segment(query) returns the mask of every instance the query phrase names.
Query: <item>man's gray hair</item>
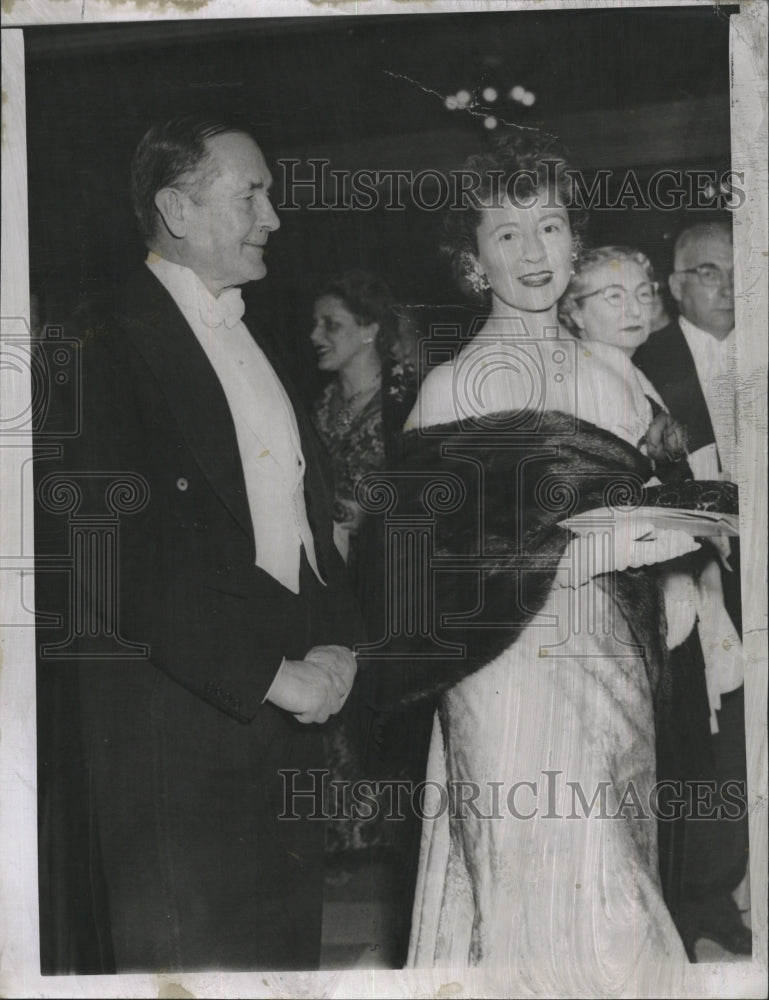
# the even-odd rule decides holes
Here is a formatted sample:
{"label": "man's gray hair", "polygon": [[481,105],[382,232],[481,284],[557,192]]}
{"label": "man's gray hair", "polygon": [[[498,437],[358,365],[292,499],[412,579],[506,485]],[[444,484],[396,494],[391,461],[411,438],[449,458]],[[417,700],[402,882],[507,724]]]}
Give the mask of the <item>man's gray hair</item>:
{"label": "man's gray hair", "polygon": [[678,268],[681,260],[690,246],[701,240],[716,237],[721,237],[732,243],[732,228],[729,222],[723,221],[697,223],[683,230],[676,239],[674,246],[674,267]]}
{"label": "man's gray hair", "polygon": [[[241,133],[249,135],[248,130],[231,122],[199,116],[183,116],[153,125],[139,142],[132,161],[131,172],[131,193],[134,212],[142,235],[148,244],[157,234],[160,218],[155,203],[155,195],[163,188],[173,186],[179,187],[192,194],[210,179],[206,169],[210,154],[206,142],[215,136],[227,133]],[[195,171],[203,171],[193,178]]]}

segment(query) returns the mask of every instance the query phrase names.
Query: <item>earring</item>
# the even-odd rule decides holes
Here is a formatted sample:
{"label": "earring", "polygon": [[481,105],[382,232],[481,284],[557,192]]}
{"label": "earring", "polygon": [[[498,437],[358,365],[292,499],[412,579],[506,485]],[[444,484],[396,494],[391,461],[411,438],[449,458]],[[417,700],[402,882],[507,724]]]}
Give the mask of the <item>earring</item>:
{"label": "earring", "polygon": [[473,290],[477,294],[481,294],[485,292],[491,287],[487,276],[481,268],[477,259],[469,253],[465,252],[461,257],[464,277]]}
{"label": "earring", "polygon": [[367,338],[363,337],[361,337],[362,342],[365,346],[366,345],[373,343],[374,339],[374,337]]}
{"label": "earring", "polygon": [[576,274],[576,269],[582,257],[585,248],[579,235],[575,235],[572,240],[571,257],[572,275]]}

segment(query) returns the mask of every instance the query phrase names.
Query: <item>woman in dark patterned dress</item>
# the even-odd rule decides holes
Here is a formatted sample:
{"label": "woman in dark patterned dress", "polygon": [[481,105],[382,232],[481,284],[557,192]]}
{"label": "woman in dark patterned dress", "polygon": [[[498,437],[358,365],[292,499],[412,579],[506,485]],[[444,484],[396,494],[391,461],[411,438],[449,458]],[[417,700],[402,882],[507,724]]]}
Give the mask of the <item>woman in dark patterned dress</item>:
{"label": "woman in dark patterned dress", "polygon": [[[315,425],[330,451],[335,475],[335,539],[347,565],[372,643],[384,636],[386,604],[384,545],[381,519],[367,518],[355,496],[356,484],[367,474],[397,471],[402,461],[402,426],[417,397],[417,377],[411,354],[416,337],[407,316],[396,313],[390,291],[380,277],[354,270],[327,284],[315,300],[311,342],[317,353],[319,370],[335,375],[322,392],[314,408]],[[373,671],[363,666],[344,715],[328,732],[332,779],[380,781],[390,779],[423,780],[433,710],[426,704],[397,709],[399,676],[396,671]],[[333,788],[326,801],[333,813],[347,818],[329,823],[326,852],[344,864],[365,862],[386,854],[392,872],[390,888],[404,917],[400,937],[405,938],[417,858],[419,826],[414,819],[387,822],[388,801],[378,800],[378,817],[359,818],[337,800]]]}
{"label": "woman in dark patterned dress", "polygon": [[318,356],[318,368],[335,376],[324,389],[314,408],[315,423],[331,454],[336,486],[335,539],[354,581],[358,582],[359,534],[364,513],[355,499],[355,484],[367,473],[380,471],[398,464],[400,456],[400,430],[416,397],[416,377],[401,335],[401,325],[388,286],[378,277],[362,271],[352,271],[329,283],[315,300],[312,342]]}

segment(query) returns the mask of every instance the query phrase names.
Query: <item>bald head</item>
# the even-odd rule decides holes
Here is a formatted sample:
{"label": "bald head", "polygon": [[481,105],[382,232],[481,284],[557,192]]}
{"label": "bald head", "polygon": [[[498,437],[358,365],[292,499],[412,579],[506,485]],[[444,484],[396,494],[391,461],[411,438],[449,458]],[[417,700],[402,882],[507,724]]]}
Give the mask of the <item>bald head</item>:
{"label": "bald head", "polygon": [[686,229],[678,236],[674,251],[674,271],[669,280],[670,291],[678,304],[681,315],[702,330],[721,340],[733,329],[734,320],[733,251],[731,227],[728,223],[699,223]]}

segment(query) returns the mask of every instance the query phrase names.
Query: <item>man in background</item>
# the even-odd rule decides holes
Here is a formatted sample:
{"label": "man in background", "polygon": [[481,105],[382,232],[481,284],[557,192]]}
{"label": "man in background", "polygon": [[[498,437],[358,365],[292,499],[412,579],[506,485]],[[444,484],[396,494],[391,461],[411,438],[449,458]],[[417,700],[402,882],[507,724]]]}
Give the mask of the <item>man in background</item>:
{"label": "man in background", "polygon": [[733,245],[729,223],[699,223],[682,231],[675,243],[673,271],[669,278],[669,288],[680,312],[676,319],[654,333],[634,354],[633,361],[651,380],[661,395],[672,416],[686,424],[689,432],[689,461],[696,479],[733,478],[737,444],[735,419],[737,378],[734,325]]}
{"label": "man in background", "polygon": [[[735,479],[737,447],[737,369],[734,324],[734,267],[731,225],[725,222],[707,222],[688,227],[676,238],[673,269],[668,285],[680,313],[675,320],[655,333],[634,353],[633,362],[650,378],[672,416],[688,427],[689,463],[695,478],[707,480]],[[751,953],[751,932],[744,924],[732,894],[745,876],[748,853],[748,824],[746,807],[740,820],[715,819],[687,821],[676,828],[663,822],[660,833],[663,882],[667,900],[691,958],[697,938],[709,937],[734,953]],[[727,639],[716,650],[720,672],[706,683],[702,648],[703,626],[712,629],[713,622],[701,622],[685,646],[675,652],[678,709],[675,724],[682,729],[688,759],[680,776],[687,780],[713,780],[722,789],[726,781],[746,782],[746,766],[741,647]],[[721,572],[714,560],[698,583],[713,609],[726,608],[725,625],[741,633],[739,541],[721,539]]]}

